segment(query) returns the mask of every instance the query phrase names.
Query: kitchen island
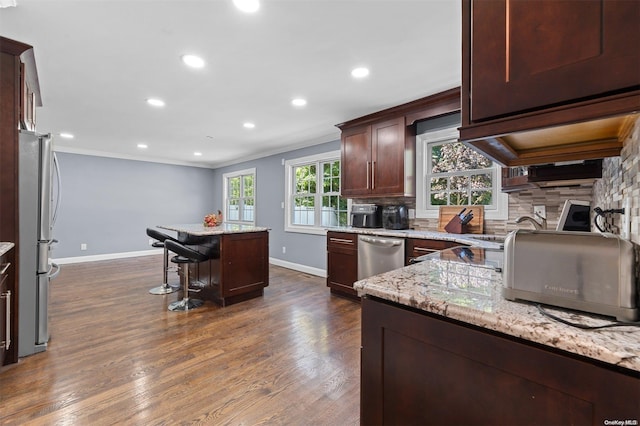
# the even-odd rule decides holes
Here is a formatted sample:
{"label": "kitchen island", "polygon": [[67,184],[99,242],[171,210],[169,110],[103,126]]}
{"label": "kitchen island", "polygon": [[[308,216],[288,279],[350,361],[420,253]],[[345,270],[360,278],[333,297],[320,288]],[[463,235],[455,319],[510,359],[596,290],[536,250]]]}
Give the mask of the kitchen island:
{"label": "kitchen island", "polygon": [[161,225],[157,227],[177,232],[178,240],[203,253],[210,253],[214,256],[208,261],[189,265],[191,287],[199,288],[198,298],[212,301],[223,306],[262,296],[265,288],[269,283],[268,228],[245,225],[223,223],[218,226],[212,227],[206,227],[202,224]]}
{"label": "kitchen island", "polygon": [[[639,422],[640,416],[640,327],[624,327],[590,331],[577,329],[551,320],[541,314],[533,304],[507,301],[502,296],[502,251],[475,247],[458,247],[427,256],[423,262],[356,282],[354,287],[362,297],[361,423],[367,424],[603,424],[607,421]],[[552,308],[546,308],[558,316],[591,326],[611,322],[601,317]]]}

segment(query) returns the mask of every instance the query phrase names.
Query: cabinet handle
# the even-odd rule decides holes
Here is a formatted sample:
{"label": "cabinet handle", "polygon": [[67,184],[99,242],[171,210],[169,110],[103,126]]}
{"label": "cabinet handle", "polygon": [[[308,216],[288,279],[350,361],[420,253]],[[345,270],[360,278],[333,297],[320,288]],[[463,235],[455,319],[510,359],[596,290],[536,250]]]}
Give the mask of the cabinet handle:
{"label": "cabinet handle", "polygon": [[11,263],[7,263],[3,265],[2,264],[2,269],[0,271],[0,275],[4,275],[8,269],[10,267]]}
{"label": "cabinet handle", "polygon": [[436,252],[439,250],[433,249],[417,247],[414,247],[414,252],[424,252],[431,253]]}
{"label": "cabinet handle", "polygon": [[7,350],[9,349],[11,342],[11,291],[7,291],[6,293],[1,294],[1,298],[5,298],[6,308],[5,310],[6,314],[6,340],[2,343],[4,343],[4,349]]}
{"label": "cabinet handle", "polygon": [[374,161],[370,164],[372,164],[371,169],[371,180],[372,184],[371,185],[371,189],[375,189],[375,166],[376,162]]}
{"label": "cabinet handle", "polygon": [[367,161],[366,168],[366,189],[369,189],[370,170],[370,163],[371,162]]}
{"label": "cabinet handle", "polygon": [[353,245],[353,241],[349,239],[333,238],[332,236],[330,239],[331,242],[336,242],[336,243]]}

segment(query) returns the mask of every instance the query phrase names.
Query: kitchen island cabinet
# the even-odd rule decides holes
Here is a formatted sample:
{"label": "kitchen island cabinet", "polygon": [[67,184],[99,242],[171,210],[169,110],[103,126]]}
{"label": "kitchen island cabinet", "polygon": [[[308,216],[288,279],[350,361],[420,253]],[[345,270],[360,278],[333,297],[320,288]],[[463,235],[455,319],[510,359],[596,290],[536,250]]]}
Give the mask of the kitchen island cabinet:
{"label": "kitchen island cabinet", "polygon": [[482,151],[491,158],[506,166],[530,165],[573,160],[594,159],[618,155],[640,107],[640,25],[640,3],[636,1],[564,1],[536,0],[516,2],[505,0],[481,1],[463,0],[463,25],[462,121],[460,139]]}
{"label": "kitchen island cabinet", "polygon": [[199,289],[198,298],[213,301],[222,306],[226,306],[263,295],[265,287],[269,285],[268,228],[223,223],[222,225],[214,227],[205,227],[199,224],[177,225],[163,225],[157,227],[178,232],[178,239],[184,241],[186,245],[195,246],[198,251],[217,254],[208,261],[189,265],[191,282],[189,286]]}
{"label": "kitchen island cabinet", "polygon": [[[594,331],[579,330],[546,318],[532,304],[506,301],[502,296],[501,251],[473,248],[475,256],[461,256],[461,248],[452,248],[430,256],[423,262],[357,282],[353,285],[362,297],[361,420],[363,424],[604,424],[606,420],[638,421],[638,402],[640,398],[640,342],[634,327]],[[610,322],[597,316],[553,309],[553,314],[592,326]]]}

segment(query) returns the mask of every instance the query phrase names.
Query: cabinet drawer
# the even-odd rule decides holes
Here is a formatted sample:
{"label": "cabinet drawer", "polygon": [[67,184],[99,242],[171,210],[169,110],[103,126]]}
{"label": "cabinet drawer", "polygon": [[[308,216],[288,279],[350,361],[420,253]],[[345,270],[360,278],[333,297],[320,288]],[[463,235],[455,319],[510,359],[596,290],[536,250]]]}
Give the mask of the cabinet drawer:
{"label": "cabinet drawer", "polygon": [[421,239],[408,238],[406,245],[406,257],[405,262],[408,266],[413,258],[421,256],[456,246],[465,245],[456,242],[439,240]]}
{"label": "cabinet drawer", "polygon": [[335,248],[339,248],[357,250],[358,234],[352,233],[346,233],[329,231],[327,234],[327,249]]}

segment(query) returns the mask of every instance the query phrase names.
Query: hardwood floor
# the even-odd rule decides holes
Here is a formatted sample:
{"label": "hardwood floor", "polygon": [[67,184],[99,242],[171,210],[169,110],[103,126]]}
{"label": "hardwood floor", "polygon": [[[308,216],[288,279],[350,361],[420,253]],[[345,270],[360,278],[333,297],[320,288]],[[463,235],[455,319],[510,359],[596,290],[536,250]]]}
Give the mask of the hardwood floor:
{"label": "hardwood floor", "polygon": [[[258,424],[353,425],[359,424],[360,307],[358,303],[330,295],[324,279],[275,266],[270,266],[270,286],[266,288],[264,297],[221,308],[208,301],[202,308],[187,313],[167,311],[167,305],[182,294],[152,295],[147,291],[161,282],[161,256],[147,256],[138,258],[67,265],[51,285],[50,326],[52,337],[47,351],[21,359],[18,364],[0,370],[0,424],[145,424],[207,424],[252,425]],[[170,282],[177,281],[177,274],[170,273]]]}

